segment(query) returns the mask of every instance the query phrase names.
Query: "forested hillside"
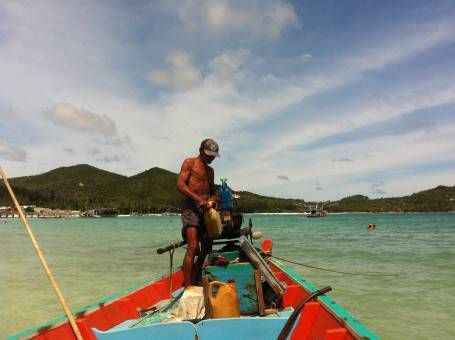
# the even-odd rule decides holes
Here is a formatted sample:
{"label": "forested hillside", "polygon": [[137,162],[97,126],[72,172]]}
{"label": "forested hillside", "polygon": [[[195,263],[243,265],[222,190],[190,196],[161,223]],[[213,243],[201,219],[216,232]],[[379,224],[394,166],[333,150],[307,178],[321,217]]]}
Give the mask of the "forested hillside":
{"label": "forested hillside", "polygon": [[[121,213],[136,212],[140,213],[179,212],[183,196],[176,190],[177,174],[157,167],[130,177],[123,176],[102,170],[89,165],[84,164],[68,167],[62,167],[40,175],[12,178],[10,181],[22,205],[33,205],[57,209],[85,210],[103,207],[119,208]],[[305,211],[304,200],[290,200],[261,196],[246,192],[240,192],[241,197],[238,201],[243,211],[250,212],[271,211],[275,212],[294,211]],[[3,185],[0,185],[0,205],[10,205],[10,199]]]}
{"label": "forested hillside", "polygon": [[435,188],[423,191],[407,196],[390,198],[372,199],[361,195],[357,195],[345,198],[335,202],[332,202],[325,206],[332,212],[352,212],[356,211],[369,212],[417,212],[446,211],[455,211],[455,187],[439,186]]}
{"label": "forested hillside", "polygon": [[[104,207],[117,208],[122,213],[136,212],[141,213],[172,212],[179,212],[182,199],[182,195],[176,189],[177,174],[157,167],[148,170],[130,177],[120,175],[96,168],[89,165],[84,164],[74,166],[57,168],[41,175],[12,178],[10,181],[22,205],[33,205],[55,209],[85,210]],[[324,207],[331,212],[393,212],[440,211],[455,211],[455,187],[439,186],[438,187],[403,197],[373,199],[360,195],[356,195],[332,202],[325,202]],[[263,196],[234,188],[240,197],[237,202],[244,212],[303,212],[316,203],[297,199],[286,199]],[[6,206],[11,205],[10,199],[2,183],[0,189],[0,205]]]}

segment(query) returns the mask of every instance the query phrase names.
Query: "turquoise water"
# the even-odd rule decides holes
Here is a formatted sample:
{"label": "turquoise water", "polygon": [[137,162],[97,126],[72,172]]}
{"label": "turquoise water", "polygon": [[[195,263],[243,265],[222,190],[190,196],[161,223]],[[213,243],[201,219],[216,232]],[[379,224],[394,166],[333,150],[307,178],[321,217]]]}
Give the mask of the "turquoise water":
{"label": "turquoise water", "polygon": [[[252,215],[254,228],[263,232],[264,236],[274,240],[274,254],[310,265],[351,272],[375,272],[398,273],[399,277],[381,277],[344,275],[291,265],[296,271],[319,287],[330,285],[335,289],[330,293],[332,298],[384,339],[455,339],[455,214],[445,213],[425,214],[353,214],[333,215],[320,219],[311,219],[296,215]],[[168,255],[156,255],[156,248],[180,239],[180,218],[172,216],[157,217],[126,217],[99,219],[31,219],[30,223],[71,309],[75,310],[150,277],[157,277],[168,272]],[[52,319],[63,313],[24,229],[18,219],[2,219],[0,225],[0,339]],[[180,265],[184,250],[177,250],[175,262]],[[373,222],[379,228],[374,232],[367,232],[367,226]]]}

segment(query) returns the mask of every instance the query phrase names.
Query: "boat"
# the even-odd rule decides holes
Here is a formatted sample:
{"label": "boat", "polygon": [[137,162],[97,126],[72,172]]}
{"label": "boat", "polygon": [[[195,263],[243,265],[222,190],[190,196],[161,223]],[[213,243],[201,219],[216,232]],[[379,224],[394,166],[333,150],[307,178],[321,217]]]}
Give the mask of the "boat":
{"label": "boat", "polygon": [[[320,289],[272,256],[273,240],[264,240],[259,247],[254,244],[258,232],[252,233],[251,219],[249,226],[241,229],[234,238],[222,234],[225,239],[215,240],[213,250],[209,255],[203,269],[202,287],[183,288],[183,273],[181,269],[173,270],[172,265],[169,274],[156,279],[150,279],[73,312],[75,323],[83,339],[180,339],[290,339],[380,339],[377,335],[371,331],[327,295],[331,288]],[[12,336],[7,339],[76,339],[75,333],[65,316],[56,319]],[[232,304],[216,306],[208,296],[212,296],[214,283],[218,295],[224,285],[234,285],[236,294],[235,300],[238,305],[238,313],[221,317],[214,314],[215,308],[222,312],[228,312]],[[193,288],[203,293],[195,297],[199,308],[190,307],[189,314],[199,311],[197,316],[178,317],[185,294]],[[183,241],[158,249],[158,253],[169,253],[172,259],[174,249],[184,244]],[[201,305],[205,307],[205,311],[199,309]]]}
{"label": "boat", "polygon": [[317,203],[315,208],[311,208],[310,206],[310,210],[305,213],[306,217],[310,218],[327,217],[328,215],[328,211],[323,209],[323,203],[321,208],[320,210]]}

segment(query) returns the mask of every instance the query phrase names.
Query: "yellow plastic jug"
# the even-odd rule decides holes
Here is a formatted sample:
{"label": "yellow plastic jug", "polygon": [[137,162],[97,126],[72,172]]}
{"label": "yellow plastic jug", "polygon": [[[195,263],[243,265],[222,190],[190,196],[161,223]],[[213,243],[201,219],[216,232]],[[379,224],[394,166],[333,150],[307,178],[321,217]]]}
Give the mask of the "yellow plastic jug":
{"label": "yellow plastic jug", "polygon": [[[217,318],[231,318],[240,316],[240,307],[237,292],[236,286],[235,282],[226,283],[217,281],[214,281],[209,283],[208,295],[209,309],[211,312],[211,317],[216,319]],[[215,297],[213,295],[213,288],[218,286],[218,290]]]}
{"label": "yellow plastic jug", "polygon": [[213,208],[209,208],[204,214],[204,220],[207,230],[208,237],[214,239],[218,238],[221,234],[222,232],[222,228],[221,219],[219,213]]}

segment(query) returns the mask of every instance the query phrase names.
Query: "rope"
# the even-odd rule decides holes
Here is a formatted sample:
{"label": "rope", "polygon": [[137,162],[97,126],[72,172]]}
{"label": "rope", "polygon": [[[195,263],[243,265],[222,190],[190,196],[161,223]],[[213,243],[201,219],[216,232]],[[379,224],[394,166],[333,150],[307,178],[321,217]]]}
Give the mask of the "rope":
{"label": "rope", "polygon": [[399,275],[400,274],[382,273],[357,273],[347,272],[330,269],[319,267],[313,266],[298,262],[272,255],[271,257],[290,263],[310,268],[325,271],[337,273],[342,274],[352,275],[367,276],[387,276],[398,277]]}

